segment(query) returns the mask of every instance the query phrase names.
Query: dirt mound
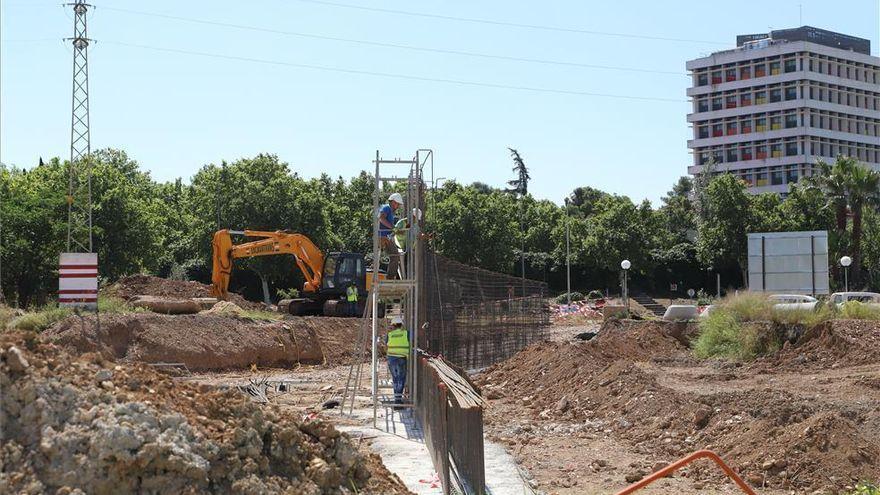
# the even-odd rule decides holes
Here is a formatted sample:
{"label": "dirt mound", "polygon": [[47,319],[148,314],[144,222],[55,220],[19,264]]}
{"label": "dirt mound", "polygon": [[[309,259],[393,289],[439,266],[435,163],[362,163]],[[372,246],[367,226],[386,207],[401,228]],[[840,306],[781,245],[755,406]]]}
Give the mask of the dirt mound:
{"label": "dirt mound", "polygon": [[[127,300],[137,295],[142,295],[183,299],[211,297],[211,286],[193,281],[183,281],[166,279],[148,275],[138,274],[122,278],[104,290],[108,294],[113,295]],[[261,309],[261,304],[248,301],[238,294],[230,293],[229,300],[242,308],[251,309]]]}
{"label": "dirt mound", "polygon": [[592,407],[589,392],[593,385],[604,385],[602,375],[606,368],[639,360],[664,359],[689,360],[687,348],[673,336],[678,334],[674,323],[660,322],[639,322],[608,320],[601,328],[595,338],[586,342],[545,342],[528,347],[510,359],[492,366],[476,378],[478,384],[485,388],[486,395],[498,397],[507,395],[524,397],[527,406],[550,417],[562,400],[569,402],[569,406],[562,408],[568,416],[575,416]]}
{"label": "dirt mound", "polygon": [[260,407],[236,391],[222,392],[173,381],[143,366],[112,366],[95,353],[74,358],[54,346],[42,343],[34,335],[6,334],[0,336],[0,386],[3,390],[0,413],[0,492],[7,493],[266,493],[338,494],[343,493],[409,493],[397,479],[388,473],[375,456],[362,454],[345,435],[319,420],[305,421],[272,406]]}
{"label": "dirt mound", "polygon": [[[626,442],[634,451],[669,461],[706,447],[717,452],[755,486],[837,491],[848,485],[880,474],[880,442],[876,433],[880,422],[875,405],[880,403],[874,377],[857,375],[856,388],[846,388],[832,377],[808,382],[815,384],[806,394],[790,392],[768,368],[769,359],[762,366],[692,359],[685,344],[693,328],[669,323],[608,320],[594,339],[586,342],[547,342],[530,346],[507,361],[494,365],[475,379],[487,397],[500,400],[489,409],[487,428],[509,436],[512,418],[534,422],[549,430],[566,429],[580,435],[607,435]],[[819,365],[867,363],[876,354],[878,333],[874,322],[832,322],[814,334],[805,334],[797,347],[788,347],[774,358],[783,363],[801,354]],[[723,479],[713,467],[700,465],[688,469],[691,477],[720,483]],[[799,369],[790,379],[803,381]],[[833,387],[823,393],[816,385]],[[816,400],[821,393],[828,394],[827,400]],[[536,441],[529,437],[520,446]],[[641,470],[650,472],[652,464]]]}
{"label": "dirt mound", "polygon": [[877,354],[880,353],[880,321],[860,320],[833,320],[805,330],[795,344],[786,344],[781,351],[772,356],[759,360],[755,363],[757,367],[770,367],[776,369],[784,369],[810,367],[853,366],[875,363]]}
{"label": "dirt mound", "polygon": [[99,330],[94,318],[69,317],[43,333],[50,340],[78,352],[99,352],[108,359],[145,363],[168,362],[183,363],[191,370],[212,370],[246,368],[254,364],[260,367],[284,367],[299,364],[340,364],[348,362],[353,352],[353,344],[362,327],[360,319],[317,317],[290,317],[280,321],[259,321],[228,314],[203,313],[195,315],[162,315],[150,313],[137,313],[122,315],[102,315]]}

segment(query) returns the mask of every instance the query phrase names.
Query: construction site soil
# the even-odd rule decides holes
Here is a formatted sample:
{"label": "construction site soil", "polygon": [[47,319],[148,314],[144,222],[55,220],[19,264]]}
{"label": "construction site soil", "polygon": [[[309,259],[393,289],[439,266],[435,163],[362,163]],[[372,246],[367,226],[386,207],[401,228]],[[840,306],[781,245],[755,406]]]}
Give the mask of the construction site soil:
{"label": "construction site soil", "polygon": [[305,317],[285,316],[281,321],[261,321],[242,316],[233,311],[207,311],[192,315],[164,315],[147,312],[101,315],[99,326],[95,316],[69,316],[43,333],[50,340],[77,352],[99,352],[106,358],[124,362],[165,363],[184,363],[189,370],[214,370],[247,368],[253,365],[260,367],[285,367],[301,364],[322,364],[331,365],[349,362],[358,331],[362,329],[362,320],[357,318]]}
{"label": "construction site soil", "polygon": [[[653,321],[643,322],[608,320],[590,342],[573,339],[536,344],[475,377],[491,404],[487,412],[486,435],[507,445],[540,486],[558,493],[606,493],[611,486],[621,487],[689,453],[705,448],[715,451],[754,486],[803,493],[838,493],[860,481],[880,479],[880,366],[876,358],[880,349],[880,321],[833,321],[798,334],[800,338],[774,355],[748,363],[694,359],[686,345],[688,338],[696,333],[696,326]],[[661,484],[676,482],[675,493],[703,493],[704,487],[725,488],[720,470],[700,462]],[[767,325],[768,331],[782,331]]]}
{"label": "construction site soil", "polygon": [[375,455],[360,451],[347,436],[321,420],[301,419],[300,415],[269,405],[257,405],[240,392],[178,382],[142,364],[117,364],[94,352],[75,356],[33,334],[0,333],[0,493],[86,493],[95,494],[140,493],[338,494],[345,493],[409,493],[396,477],[389,474]]}
{"label": "construction site soil", "polygon": [[[139,295],[163,297],[178,299],[201,298],[211,297],[211,286],[193,281],[172,280],[148,275],[138,274],[122,278],[115,283],[103,289],[104,294],[122,298],[128,300]],[[262,309],[262,304],[249,301],[237,294],[230,292],[228,300],[243,308],[250,309]]]}

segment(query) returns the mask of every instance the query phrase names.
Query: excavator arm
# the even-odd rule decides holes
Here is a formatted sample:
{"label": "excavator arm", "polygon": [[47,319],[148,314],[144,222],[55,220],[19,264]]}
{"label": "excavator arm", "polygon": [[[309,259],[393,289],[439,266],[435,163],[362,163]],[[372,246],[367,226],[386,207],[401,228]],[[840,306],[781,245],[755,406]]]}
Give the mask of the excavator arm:
{"label": "excavator arm", "polygon": [[[213,258],[212,281],[212,295],[221,299],[227,299],[228,289],[234,259],[283,254],[290,254],[294,256],[297,265],[305,279],[303,292],[308,293],[317,292],[321,285],[324,256],[321,250],[307,237],[301,234],[294,233],[245,230],[235,231],[226,229],[215,232],[212,243]],[[231,234],[237,234],[252,238],[259,238],[259,240],[233,245]]]}

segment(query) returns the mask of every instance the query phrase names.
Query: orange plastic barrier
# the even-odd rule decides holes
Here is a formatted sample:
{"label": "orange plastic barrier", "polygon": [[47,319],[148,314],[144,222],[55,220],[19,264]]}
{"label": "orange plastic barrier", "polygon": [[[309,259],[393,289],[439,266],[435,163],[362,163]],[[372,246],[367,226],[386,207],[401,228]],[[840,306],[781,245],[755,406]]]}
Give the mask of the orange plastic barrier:
{"label": "orange plastic barrier", "polygon": [[714,461],[724,472],[728,477],[736,483],[743,492],[749,495],[757,495],[740,476],[735,473],[718,455],[711,451],[707,450],[700,450],[678,461],[677,461],[620,491],[615,495],[628,495],[648,485],[661,478],[665,477],[686,465],[696,460],[703,458],[708,458]]}

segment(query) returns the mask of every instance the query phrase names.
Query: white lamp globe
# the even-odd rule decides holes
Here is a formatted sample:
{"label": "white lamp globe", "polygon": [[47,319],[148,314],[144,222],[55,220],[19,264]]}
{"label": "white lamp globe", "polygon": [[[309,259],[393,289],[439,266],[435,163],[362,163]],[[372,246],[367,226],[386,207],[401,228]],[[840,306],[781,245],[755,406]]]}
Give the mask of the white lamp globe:
{"label": "white lamp globe", "polygon": [[620,265],[622,269],[626,270],[630,269],[631,265],[631,263],[630,261],[625,259],[625,260],[622,261]]}
{"label": "white lamp globe", "polygon": [[851,257],[847,256],[843,256],[840,260],[840,264],[845,267],[847,267],[851,265],[852,261]]}

